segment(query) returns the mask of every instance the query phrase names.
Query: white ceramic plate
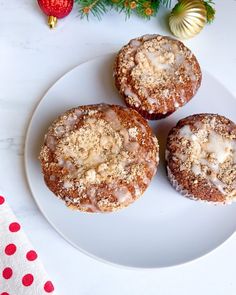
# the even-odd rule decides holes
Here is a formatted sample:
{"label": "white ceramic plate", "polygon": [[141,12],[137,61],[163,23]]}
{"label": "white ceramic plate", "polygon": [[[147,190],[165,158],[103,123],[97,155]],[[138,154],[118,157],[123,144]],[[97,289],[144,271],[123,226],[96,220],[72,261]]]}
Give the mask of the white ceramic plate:
{"label": "white ceramic plate", "polygon": [[165,141],[169,130],[176,124],[179,119],[191,114],[203,112],[209,112],[222,114],[236,121],[236,100],[217,80],[207,73],[203,71],[203,83],[195,98],[184,107],[168,118],[151,124],[160,141],[162,160],[157,173],[150,186],[143,196],[131,206],[116,213],[106,214],[89,214],[71,211],[48,190],[44,183],[38,159],[40,147],[43,141],[43,136],[51,122],[60,114],[73,107],[85,104],[104,103],[124,104],[113,85],[112,70],[114,55],[108,55],[90,61],[80,65],[65,75],[51,87],[39,104],[34,113],[27,134],[25,152],[25,163],[28,180],[32,193],[39,207],[44,215],[57,231],[68,241],[82,251],[92,256],[111,263],[132,267],[143,268],[152,268],[172,266],[188,262],[200,257],[216,248],[232,235],[236,229],[236,204],[226,206],[201,203],[184,198],[173,189],[167,180],[163,160]]}

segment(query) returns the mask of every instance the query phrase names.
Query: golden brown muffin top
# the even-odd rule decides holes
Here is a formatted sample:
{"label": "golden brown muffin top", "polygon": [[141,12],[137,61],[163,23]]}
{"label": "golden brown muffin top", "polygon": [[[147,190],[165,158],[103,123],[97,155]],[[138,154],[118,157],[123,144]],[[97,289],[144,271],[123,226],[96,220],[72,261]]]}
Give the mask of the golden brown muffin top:
{"label": "golden brown muffin top", "polygon": [[134,39],[121,49],[117,57],[114,69],[114,74],[117,87],[130,106],[148,111],[150,114],[155,113],[160,113],[165,114],[170,113],[182,106],[193,97],[200,85],[201,81],[201,70],[196,58],[188,48],[181,42],[175,39],[169,37],[157,35],[146,35],[139,38]]}
{"label": "golden brown muffin top", "polygon": [[40,154],[40,158],[42,165],[46,183],[54,193],[64,199],[68,205],[77,206],[80,210],[89,211],[111,211],[123,206],[126,206],[141,195],[152,177],[155,173],[158,160],[158,148],[157,139],[153,136],[150,128],[144,119],[136,112],[120,106],[115,106],[102,104],[100,105],[82,106],[67,112],[56,120],[49,129],[45,138],[45,142]]}
{"label": "golden brown muffin top", "polygon": [[[173,175],[180,173],[187,172],[189,178],[191,178],[192,184],[199,188],[205,185],[211,187],[217,201],[230,201],[236,197],[236,125],[228,119],[222,116],[211,114],[199,114],[187,118],[180,121],[177,126],[171,132],[168,139],[167,154],[168,165]],[[206,199],[212,196],[205,194]],[[218,192],[219,197],[216,196]]]}

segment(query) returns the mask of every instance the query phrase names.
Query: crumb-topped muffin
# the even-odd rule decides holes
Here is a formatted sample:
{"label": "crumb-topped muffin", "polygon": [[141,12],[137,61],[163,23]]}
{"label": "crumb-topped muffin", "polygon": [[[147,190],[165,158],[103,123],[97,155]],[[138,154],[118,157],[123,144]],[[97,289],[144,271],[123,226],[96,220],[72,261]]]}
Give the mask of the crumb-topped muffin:
{"label": "crumb-topped muffin", "polygon": [[114,67],[114,74],[116,86],[128,106],[135,109],[147,119],[161,119],[171,114],[188,102],[196,93],[201,83],[202,76],[200,67],[196,58],[190,50],[181,42],[170,37],[155,35],[146,35],[132,40],[120,50],[116,59]]}
{"label": "crumb-topped muffin", "polygon": [[81,106],[68,111],[57,119],[49,128],[45,138],[43,146],[40,153],[40,159],[44,176],[45,182],[49,188],[54,194],[65,202],[67,206],[73,209],[90,212],[111,212],[125,207],[132,203],[144,193],[156,171],[159,160],[159,150],[157,140],[147,122],[135,111],[122,106],[114,105],[100,104],[96,105]]}
{"label": "crumb-topped muffin", "polygon": [[196,200],[200,200],[218,203],[230,203],[236,199],[236,124],[223,116],[212,114],[197,114],[181,120],[176,127],[171,130],[167,142],[166,156],[167,164],[167,170],[169,178],[174,187],[186,196]]}

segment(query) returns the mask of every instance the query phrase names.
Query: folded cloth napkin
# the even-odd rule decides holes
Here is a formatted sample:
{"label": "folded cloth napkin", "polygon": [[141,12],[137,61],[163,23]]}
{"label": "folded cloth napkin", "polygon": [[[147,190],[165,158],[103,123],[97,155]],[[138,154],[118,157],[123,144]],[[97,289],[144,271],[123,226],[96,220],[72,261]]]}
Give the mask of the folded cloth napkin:
{"label": "folded cloth napkin", "polygon": [[55,295],[54,287],[43,267],[42,263],[40,261],[36,252],[33,248],[22,229],[14,214],[6,202],[4,197],[0,195],[0,295],[42,295],[51,294]]}

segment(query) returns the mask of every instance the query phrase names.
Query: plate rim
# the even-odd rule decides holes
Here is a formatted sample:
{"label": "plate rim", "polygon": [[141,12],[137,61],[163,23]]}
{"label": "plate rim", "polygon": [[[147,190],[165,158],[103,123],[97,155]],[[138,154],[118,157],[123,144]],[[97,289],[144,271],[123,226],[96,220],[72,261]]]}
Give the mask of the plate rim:
{"label": "plate rim", "polygon": [[[74,248],[91,259],[92,259],[98,262],[118,268],[131,270],[142,271],[146,271],[176,268],[189,265],[207,257],[222,247],[232,239],[236,232],[236,228],[224,241],[214,248],[199,256],[188,261],[177,263],[172,265],[160,266],[153,266],[147,267],[126,265],[121,263],[116,262],[112,262],[89,252],[77,245],[73,242],[67,237],[65,235],[45,213],[38,201],[35,197],[30,183],[29,176],[29,172],[27,168],[27,158],[29,147],[29,139],[30,133],[34,118],[36,114],[37,110],[51,89],[53,87],[62,80],[65,76],[69,74],[81,66],[88,63],[95,61],[95,60],[114,56],[116,52],[111,52],[113,53],[102,54],[86,60],[78,64],[63,74],[50,85],[41,97],[34,108],[29,118],[25,134],[24,147],[24,158],[23,162],[26,181],[29,191],[40,212],[45,219],[55,232]],[[210,75],[234,97],[236,105],[236,98],[232,92],[218,79],[215,75],[204,69],[201,71]]]}

